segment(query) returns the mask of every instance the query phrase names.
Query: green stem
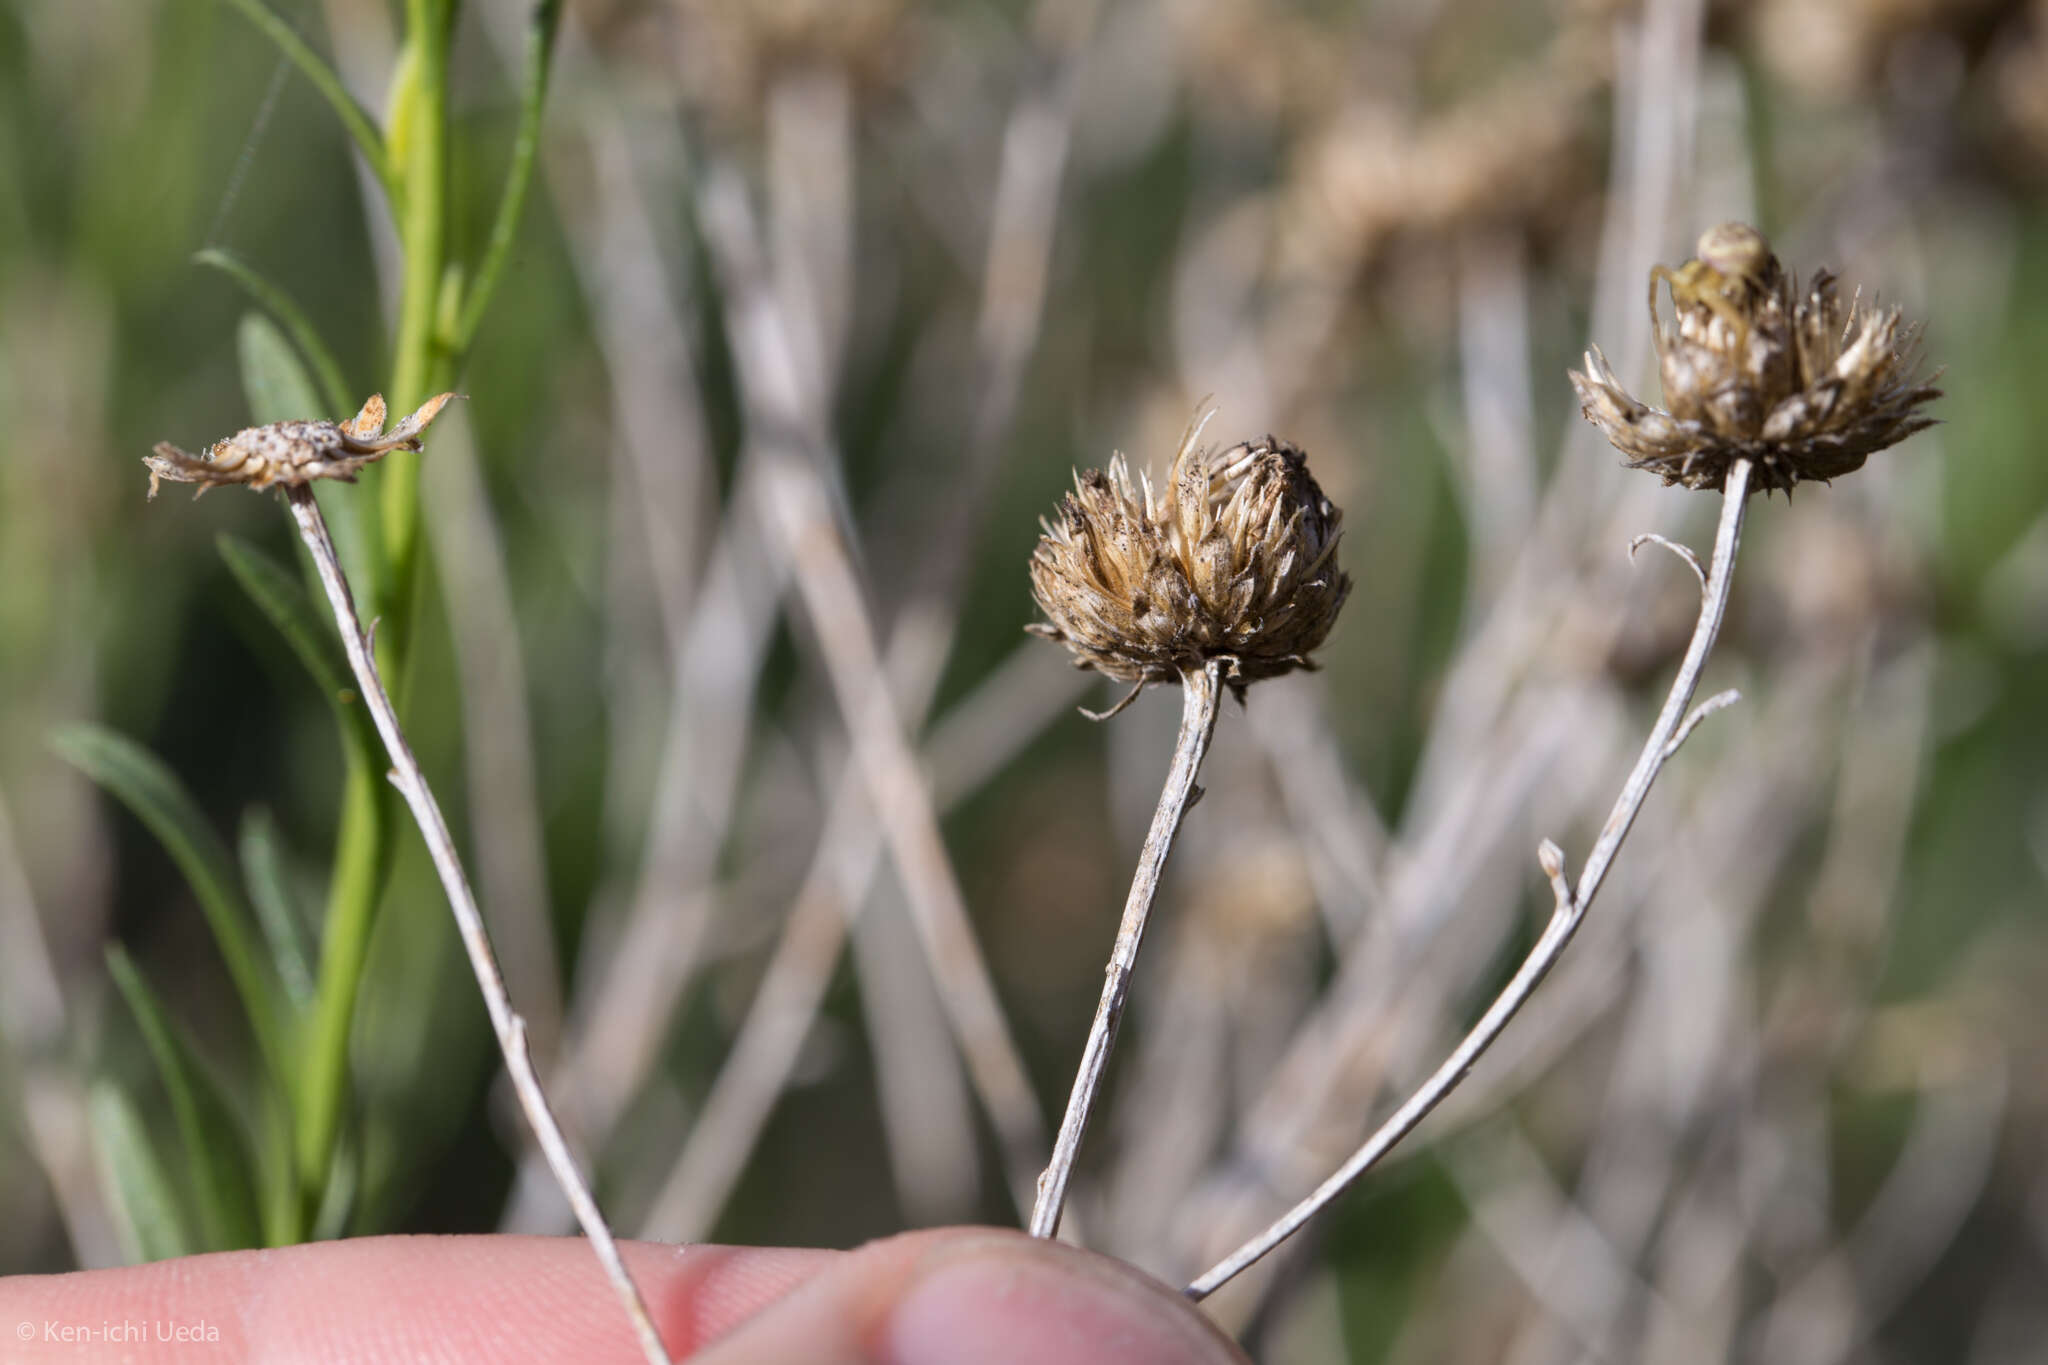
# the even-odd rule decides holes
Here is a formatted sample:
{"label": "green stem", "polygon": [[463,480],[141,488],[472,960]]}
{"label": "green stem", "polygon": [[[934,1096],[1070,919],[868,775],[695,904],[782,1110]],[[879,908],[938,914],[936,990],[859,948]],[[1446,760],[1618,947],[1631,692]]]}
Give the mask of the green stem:
{"label": "green stem", "polygon": [[302,1217],[310,1221],[328,1181],[347,1099],[353,1017],[378,902],[393,853],[391,796],[375,765],[361,760],[351,745],[321,954],[315,1003],[307,1025],[295,1134],[295,1165],[300,1177]]}
{"label": "green stem", "polygon": [[[452,363],[439,328],[442,285],[448,254],[447,200],[449,157],[448,64],[453,0],[407,0],[409,43],[415,48],[408,68],[415,87],[406,96],[407,129],[402,146],[404,195],[400,230],[404,267],[390,400],[393,413],[406,413],[423,401],[452,373]],[[419,544],[419,455],[398,451],[386,460],[382,484],[382,520],[386,574],[379,635],[387,673],[403,687],[418,576]]]}
{"label": "green stem", "polygon": [[[295,1103],[294,1141],[304,1230],[309,1229],[329,1180],[348,1097],[353,1019],[376,913],[395,851],[394,807],[376,759],[351,742],[321,952],[318,984]],[[453,368],[438,326],[441,284],[447,261],[447,201],[449,150],[448,65],[455,0],[407,0],[409,53],[400,65],[391,140],[393,197],[404,263],[390,400],[393,412],[406,413],[446,382]],[[419,456],[399,451],[383,462],[380,639],[391,677],[404,679],[418,577]]]}
{"label": "green stem", "polygon": [[[394,195],[404,262],[393,370],[388,392],[392,412],[403,414],[451,383],[504,268],[533,173],[541,115],[561,9],[560,0],[537,0],[532,14],[520,125],[489,243],[458,319],[451,319],[444,289],[449,267],[448,188],[450,137],[447,74],[456,0],[407,0],[409,50],[401,66],[390,140]],[[294,1127],[304,1233],[328,1184],[346,1108],[354,1013],[379,900],[392,863],[397,823],[393,795],[382,779],[373,738],[352,734],[316,994],[306,1039]],[[383,463],[381,519],[382,563],[378,576],[378,638],[385,671],[402,695],[407,679],[420,557],[419,455],[397,451]]]}

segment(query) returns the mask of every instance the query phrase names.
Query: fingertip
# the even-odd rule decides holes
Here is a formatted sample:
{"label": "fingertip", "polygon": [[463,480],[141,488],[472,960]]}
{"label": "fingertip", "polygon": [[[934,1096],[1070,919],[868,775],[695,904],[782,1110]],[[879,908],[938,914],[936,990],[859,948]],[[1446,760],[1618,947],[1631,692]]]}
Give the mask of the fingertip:
{"label": "fingertip", "polygon": [[746,1248],[711,1245],[677,1245],[637,1242],[620,1244],[622,1255],[672,1356],[682,1357],[698,1351],[845,1256],[845,1252],[778,1248]]}
{"label": "fingertip", "polygon": [[862,1248],[752,1319],[702,1357],[705,1365],[745,1365],[802,1360],[808,1365],[1122,1365],[1243,1365],[1244,1356],[1191,1303],[1126,1264],[1016,1232],[951,1230],[892,1239]]}
{"label": "fingertip", "polygon": [[[0,1285],[0,1319],[11,1332],[31,1326],[0,1353],[9,1362],[175,1361],[179,1365],[220,1365],[287,1360],[346,1360],[358,1365],[410,1365],[439,1360],[503,1360],[535,1365],[641,1361],[629,1322],[588,1243],[577,1237],[367,1237],[264,1251],[218,1253],[123,1269],[15,1279]],[[838,1252],[628,1243],[620,1249],[673,1356],[685,1358],[845,1255]]]}

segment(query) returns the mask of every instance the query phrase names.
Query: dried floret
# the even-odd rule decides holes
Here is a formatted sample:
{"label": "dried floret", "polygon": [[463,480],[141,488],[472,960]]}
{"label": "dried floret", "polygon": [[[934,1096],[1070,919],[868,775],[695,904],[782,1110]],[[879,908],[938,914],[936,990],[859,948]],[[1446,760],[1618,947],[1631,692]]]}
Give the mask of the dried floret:
{"label": "dried floret", "polygon": [[195,456],[170,443],[159,443],[144,462],[151,472],[149,498],[156,497],[161,479],[200,484],[196,496],[217,485],[242,484],[258,490],[278,485],[301,485],[323,478],[352,482],[361,469],[395,450],[419,451],[421,435],[453,395],[445,392],[429,400],[387,432],[382,430],[387,408],[381,395],[371,395],[355,417],[343,422],[298,419],[245,429],[210,446],[204,455]]}

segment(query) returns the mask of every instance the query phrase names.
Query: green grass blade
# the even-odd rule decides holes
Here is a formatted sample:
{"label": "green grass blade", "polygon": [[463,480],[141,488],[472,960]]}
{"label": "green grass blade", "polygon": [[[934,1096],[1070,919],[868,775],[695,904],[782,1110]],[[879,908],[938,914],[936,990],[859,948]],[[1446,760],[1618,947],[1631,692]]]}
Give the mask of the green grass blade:
{"label": "green grass blade", "polygon": [[[321,405],[257,418],[263,422],[324,413],[337,421],[350,415],[360,403],[338,362],[310,318],[295,300],[235,254],[222,248],[207,248],[194,255],[193,262],[217,269],[232,277],[280,324],[318,380]],[[245,359],[244,376],[249,373]]]}
{"label": "green grass blade", "polygon": [[198,1249],[189,1234],[172,1185],[149,1142],[146,1128],[131,1099],[112,1080],[95,1081],[88,1099],[89,1127],[103,1187],[109,1194],[124,1247],[133,1263],[156,1261],[189,1254]]}
{"label": "green grass blade", "polygon": [[396,186],[382,136],[367,111],[350,96],[334,69],[307,44],[292,27],[259,0],[227,0],[279,48],[280,52],[302,72],[329,104],[393,202],[397,202]]}
{"label": "green grass blade", "polygon": [[239,833],[238,850],[244,881],[261,930],[266,941],[281,984],[296,1014],[303,1015],[314,997],[313,950],[307,922],[292,892],[280,833],[270,812],[258,806],[245,813]]}
{"label": "green grass blade", "polygon": [[536,165],[542,117],[562,7],[561,0],[537,0],[532,9],[526,43],[526,71],[522,88],[520,120],[505,181],[483,257],[475,272],[450,349],[457,358],[467,355],[509,258]]}
{"label": "green grass blade", "polygon": [[124,736],[98,726],[85,724],[62,727],[53,738],[53,747],[63,757],[124,803],[165,847],[196,894],[271,1072],[281,1085],[289,1086],[292,1071],[287,1063],[290,1051],[276,1001],[276,987],[236,882],[235,869],[229,855],[177,778],[152,754]]}
{"label": "green grass blade", "polygon": [[260,1245],[261,1236],[252,1184],[249,1146],[238,1119],[191,1045],[123,949],[116,944],[107,951],[109,973],[133,1015],[164,1084],[185,1153],[191,1196],[197,1207],[195,1220],[204,1251],[238,1249]]}

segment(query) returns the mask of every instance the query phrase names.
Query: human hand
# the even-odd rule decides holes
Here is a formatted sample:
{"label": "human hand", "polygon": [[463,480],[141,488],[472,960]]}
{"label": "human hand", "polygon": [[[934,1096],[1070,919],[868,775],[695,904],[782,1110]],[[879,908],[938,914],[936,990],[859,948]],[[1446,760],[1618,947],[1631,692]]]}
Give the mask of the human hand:
{"label": "human hand", "polygon": [[[0,1280],[0,1359],[12,1363],[222,1365],[277,1361],[393,1365],[431,1361],[631,1364],[641,1359],[631,1331],[588,1246],[577,1239],[475,1236],[370,1238],[185,1258],[125,1269]],[[1008,1231],[949,1229],[895,1237],[848,1252],[628,1243],[621,1248],[674,1357],[702,1365],[1240,1365],[1245,1358],[1180,1296],[1120,1262]]]}

